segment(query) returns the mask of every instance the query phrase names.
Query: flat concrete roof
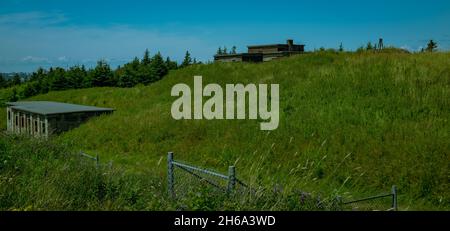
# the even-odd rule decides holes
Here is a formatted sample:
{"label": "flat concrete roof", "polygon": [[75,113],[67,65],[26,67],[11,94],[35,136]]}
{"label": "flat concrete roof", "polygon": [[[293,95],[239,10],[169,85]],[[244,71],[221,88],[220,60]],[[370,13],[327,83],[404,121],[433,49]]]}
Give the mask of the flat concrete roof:
{"label": "flat concrete roof", "polygon": [[73,104],[56,102],[46,101],[22,101],[20,102],[7,102],[6,105],[13,109],[43,115],[66,114],[70,113],[89,112],[111,112],[115,109],[81,105]]}
{"label": "flat concrete roof", "polygon": [[[254,48],[258,48],[275,47],[287,47],[290,45],[286,44],[269,44],[265,45],[250,45],[246,47],[251,49]],[[293,44],[293,46],[304,46],[306,45],[300,44]]]}

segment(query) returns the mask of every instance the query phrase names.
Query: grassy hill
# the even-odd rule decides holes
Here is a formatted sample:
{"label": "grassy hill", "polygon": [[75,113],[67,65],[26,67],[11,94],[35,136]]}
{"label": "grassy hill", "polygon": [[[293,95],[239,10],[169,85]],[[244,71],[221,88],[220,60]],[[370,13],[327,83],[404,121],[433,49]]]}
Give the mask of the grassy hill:
{"label": "grassy hill", "polygon": [[[176,158],[198,165],[226,172],[229,165],[236,165],[238,177],[251,184],[302,190],[327,196],[340,194],[347,198],[358,197],[388,191],[393,183],[399,187],[401,209],[450,209],[450,197],[448,186],[450,151],[449,123],[450,113],[450,53],[418,54],[377,54],[369,53],[351,54],[313,53],[260,64],[238,63],[217,63],[205,65],[196,65],[172,72],[161,81],[151,85],[126,89],[112,88],[100,88],[52,92],[34,97],[30,100],[49,100],[116,108],[115,114],[94,118],[76,129],[56,137],[54,142],[63,144],[71,150],[81,150],[99,155],[102,161],[111,161],[128,175],[142,175],[159,177],[161,182],[152,186],[156,196],[164,192],[166,169],[165,159],[167,151],[173,151]],[[280,83],[280,124],[277,130],[268,132],[259,130],[259,120],[189,120],[175,121],[170,114],[171,103],[176,99],[170,96],[171,87],[179,82],[193,86],[193,75],[203,75],[203,84],[217,83],[223,86],[228,83]],[[163,206],[148,205],[145,209],[171,209]],[[6,121],[2,112],[1,125],[4,129]],[[106,208],[103,204],[92,208]]]}

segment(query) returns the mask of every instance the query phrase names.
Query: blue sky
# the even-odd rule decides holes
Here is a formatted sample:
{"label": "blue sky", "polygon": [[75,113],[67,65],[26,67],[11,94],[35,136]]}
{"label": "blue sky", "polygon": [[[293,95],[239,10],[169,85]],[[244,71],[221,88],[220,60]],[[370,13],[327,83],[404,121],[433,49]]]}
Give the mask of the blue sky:
{"label": "blue sky", "polygon": [[426,45],[429,39],[437,40],[440,50],[450,50],[450,0],[429,0],[389,1],[385,0],[359,1],[342,0],[338,1],[268,1],[264,0],[254,1],[235,0],[221,1],[145,1],[129,0],[125,1],[113,0],[107,1],[83,0],[71,1],[49,0],[0,0],[0,72],[25,71],[32,71],[41,66],[45,67],[56,66],[66,67],[76,64],[91,66],[99,59],[106,59],[113,66],[127,62],[136,56],[141,57],[146,47],[153,53],[160,51],[165,56],[169,56],[176,60],[180,61],[187,49],[199,60],[205,61],[210,60],[219,46],[231,47],[235,44],[240,52],[246,51],[246,45],[272,43],[284,43],[287,38],[292,38],[295,42],[305,44],[307,51],[322,47],[337,48],[341,41],[346,49],[355,49],[369,41],[376,42],[379,37],[383,37],[386,45],[392,45],[415,51]]}

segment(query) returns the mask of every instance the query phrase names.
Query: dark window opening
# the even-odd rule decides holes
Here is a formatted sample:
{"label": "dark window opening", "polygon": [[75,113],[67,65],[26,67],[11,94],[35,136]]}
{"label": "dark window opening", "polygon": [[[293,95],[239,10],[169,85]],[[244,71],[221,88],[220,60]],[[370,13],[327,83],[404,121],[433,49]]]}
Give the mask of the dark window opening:
{"label": "dark window opening", "polygon": [[34,121],[34,124],[35,132],[38,132],[38,125],[37,121]]}
{"label": "dark window opening", "polygon": [[16,126],[20,125],[19,124],[19,120],[17,115],[15,121]]}
{"label": "dark window opening", "polygon": [[45,123],[42,123],[42,133],[43,133],[47,132],[45,130]]}
{"label": "dark window opening", "polygon": [[8,111],[8,121],[12,120],[11,119],[11,113],[12,112]]}
{"label": "dark window opening", "polygon": [[21,127],[24,127],[24,121],[25,123],[24,118],[22,115],[21,120]]}

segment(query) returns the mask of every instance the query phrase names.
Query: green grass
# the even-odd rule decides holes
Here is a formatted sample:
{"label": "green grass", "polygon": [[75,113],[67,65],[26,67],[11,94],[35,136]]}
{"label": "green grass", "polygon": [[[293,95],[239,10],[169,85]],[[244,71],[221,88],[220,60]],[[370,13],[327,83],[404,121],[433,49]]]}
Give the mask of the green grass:
{"label": "green grass", "polygon": [[[297,189],[327,196],[342,195],[347,199],[387,192],[393,184],[397,184],[400,195],[400,210],[450,210],[450,196],[448,189],[450,150],[449,124],[450,112],[450,53],[416,54],[376,54],[370,53],[350,54],[314,53],[261,64],[235,63],[217,63],[206,65],[197,65],[172,72],[161,81],[149,86],[140,86],[128,89],[102,88],[62,91],[36,96],[31,100],[48,100],[111,107],[117,110],[114,114],[93,119],[78,128],[57,137],[52,141],[63,145],[71,150],[80,150],[99,155],[104,162],[112,160],[115,166],[119,166],[125,176],[154,176],[160,185],[154,184],[155,195],[163,195],[166,171],[165,156],[168,151],[175,151],[175,159],[180,159],[198,165],[226,172],[229,165],[236,165],[238,177],[253,185],[268,187],[279,185],[285,189]],[[251,120],[190,120],[176,121],[171,118],[170,107],[175,98],[170,96],[171,86],[183,82],[193,86],[193,75],[202,75],[204,84],[217,83],[223,86],[228,83],[280,83],[280,125],[278,129],[270,132],[259,130],[259,121]],[[288,205],[275,207],[256,205],[245,209],[291,209]],[[175,206],[160,205],[129,208],[131,209],[171,209]],[[222,202],[210,209],[226,209]],[[96,209],[96,204],[89,207],[80,205],[79,209]],[[0,208],[14,208],[14,199],[10,206],[0,204]],[[60,202],[44,197],[56,206]],[[1,118],[3,129],[6,122],[2,112]],[[110,209],[107,207],[98,205],[98,209]],[[23,188],[22,194],[26,195],[27,186]],[[37,160],[36,166],[43,165]],[[39,188],[43,193],[48,189]],[[74,206],[67,209],[78,209]]]}

